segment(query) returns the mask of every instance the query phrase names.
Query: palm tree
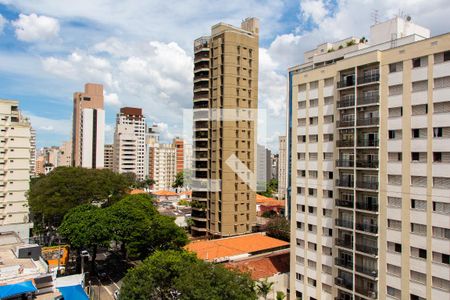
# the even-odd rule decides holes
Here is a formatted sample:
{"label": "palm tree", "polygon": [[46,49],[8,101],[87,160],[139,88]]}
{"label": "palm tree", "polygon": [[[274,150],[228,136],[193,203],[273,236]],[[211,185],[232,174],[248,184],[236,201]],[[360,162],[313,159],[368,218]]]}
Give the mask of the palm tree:
{"label": "palm tree", "polygon": [[268,280],[266,279],[262,281],[259,281],[256,286],[257,288],[257,292],[260,296],[264,297],[265,300],[267,300],[267,296],[270,292],[274,283],[272,282],[268,282]]}

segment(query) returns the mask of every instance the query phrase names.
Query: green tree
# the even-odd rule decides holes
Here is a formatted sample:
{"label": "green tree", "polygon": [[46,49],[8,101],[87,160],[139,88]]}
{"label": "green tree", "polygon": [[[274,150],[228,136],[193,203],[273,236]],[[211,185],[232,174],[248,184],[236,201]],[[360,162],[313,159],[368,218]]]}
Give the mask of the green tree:
{"label": "green tree", "polygon": [[276,300],[284,300],[286,297],[286,295],[281,291],[277,291],[276,296]]}
{"label": "green tree", "polygon": [[130,184],[128,178],[122,175],[114,173],[106,169],[91,169],[68,167],[58,167],[46,176],[42,176],[32,181],[28,195],[30,210],[34,217],[34,223],[41,223],[42,228],[46,224],[54,225],[58,226],[62,220],[63,216],[71,209],[79,205],[97,203],[108,205],[122,198],[126,193]]}
{"label": "green tree", "polygon": [[273,197],[273,194],[277,193],[278,189],[278,181],[275,179],[271,179],[270,181],[266,183],[266,191],[262,192],[259,192],[259,194],[264,196],[267,197]]}
{"label": "green tree", "polygon": [[193,299],[203,300],[210,299],[215,300],[224,299],[249,300],[256,299],[256,293],[254,289],[254,283],[248,275],[232,270],[225,269],[222,265],[217,265],[201,261],[193,254],[182,251],[168,250],[170,251],[157,251],[149,257],[141,264],[130,270],[125,277],[121,290],[121,298],[134,300],[143,299],[159,299],[163,300],[174,299],[178,299],[182,300]]}
{"label": "green tree", "polygon": [[267,234],[268,236],[272,237],[286,241],[290,241],[290,229],[289,222],[285,217],[281,216],[277,216],[269,220],[266,226]]}
{"label": "green tree", "polygon": [[182,172],[178,172],[176,175],[176,177],[174,183],[172,185],[173,188],[182,187],[184,184],[184,173]]}
{"label": "green tree", "polygon": [[257,282],[256,287],[257,290],[259,295],[263,297],[265,299],[267,299],[267,297],[270,292],[271,291],[274,284],[273,282],[268,282],[268,281],[266,278],[265,280],[259,281]]}
{"label": "green tree", "polygon": [[66,238],[71,246],[77,250],[79,263],[80,253],[83,248],[91,249],[91,270],[94,271],[95,267],[95,262],[98,246],[104,246],[108,245],[111,239],[111,233],[108,226],[108,217],[105,210],[89,204],[85,204],[72,209],[66,214],[61,225],[58,229],[59,233]]}

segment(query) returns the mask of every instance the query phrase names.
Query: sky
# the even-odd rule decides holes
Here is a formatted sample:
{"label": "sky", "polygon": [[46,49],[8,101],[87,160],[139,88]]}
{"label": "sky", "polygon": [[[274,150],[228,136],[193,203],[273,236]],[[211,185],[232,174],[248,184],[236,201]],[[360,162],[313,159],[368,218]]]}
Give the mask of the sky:
{"label": "sky", "polygon": [[287,67],[303,63],[303,52],[314,48],[321,43],[335,41],[351,36],[368,36],[369,28],[374,23],[373,12],[377,10],[378,21],[383,21],[400,14],[410,15],[415,23],[430,28],[433,35],[446,33],[450,28],[450,7],[446,0],[304,0],[300,1],[282,0],[190,0],[186,1],[130,0],[89,0],[67,1],[43,0],[0,0],[0,98],[20,100],[20,109],[31,119],[32,126],[37,130],[37,147],[58,145],[71,138],[72,96],[75,91],[82,91],[86,82],[102,83],[105,89],[106,141],[112,142],[116,114],[122,106],[142,107],[149,124],[158,124],[162,130],[162,139],[166,141],[182,133],[182,109],[192,107],[193,39],[209,34],[211,26],[219,22],[224,22],[238,26],[245,17],[259,17],[260,23],[259,107],[267,110],[267,138],[265,142],[275,153],[278,148],[278,136],[285,133]]}

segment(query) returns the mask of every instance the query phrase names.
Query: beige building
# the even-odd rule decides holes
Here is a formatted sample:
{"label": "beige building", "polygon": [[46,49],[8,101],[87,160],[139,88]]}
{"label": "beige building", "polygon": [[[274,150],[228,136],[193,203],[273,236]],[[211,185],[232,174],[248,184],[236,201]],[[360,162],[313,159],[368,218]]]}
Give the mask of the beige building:
{"label": "beige building", "polygon": [[292,294],[303,299],[403,299],[448,299],[450,291],[450,225],[449,221],[450,201],[450,33],[430,38],[429,30],[414,24],[409,19],[396,18],[371,26],[369,40],[352,38],[334,43],[327,43],[305,53],[305,64],[289,69],[289,129],[288,149],[293,163],[288,167],[289,187],[291,191],[291,273],[290,284]]}
{"label": "beige building", "polygon": [[[258,75],[259,19],[249,18],[242,22],[241,29],[221,22],[212,27],[211,36],[202,37],[194,41],[194,95],[193,99],[194,117],[194,134],[193,143],[194,159],[193,168],[194,172],[193,201],[197,201],[197,207],[193,207],[192,218],[195,224],[191,227],[194,235],[204,235],[227,236],[249,233],[256,221],[255,210],[255,191],[238,176],[248,177],[250,172],[255,173],[256,139],[255,122],[251,119],[218,120],[213,118],[214,112],[220,109],[231,109],[235,114],[247,109],[258,109]],[[226,162],[230,158],[236,156],[248,170],[247,174],[236,174]]]}
{"label": "beige building", "polygon": [[36,161],[37,157],[36,150],[36,130],[32,128],[30,130],[31,135],[30,144],[31,148],[30,157],[30,176],[36,176]]}
{"label": "beige building", "polygon": [[279,138],[279,142],[278,175],[278,195],[279,199],[286,199],[286,195],[287,189],[286,191],[287,181],[287,164],[286,141],[286,136],[280,136]]}
{"label": "beige building", "polygon": [[104,168],[107,169],[114,170],[114,145],[112,144],[105,144],[104,149]]}
{"label": "beige building", "polygon": [[65,141],[67,142],[63,142],[61,146],[59,147],[58,160],[58,166],[71,166],[72,157],[72,145],[71,141]]}
{"label": "beige building", "polygon": [[172,144],[163,144],[158,142],[154,137],[150,137],[147,141],[147,154],[149,157],[148,161],[149,165],[148,167],[149,173],[148,177],[154,180],[153,191],[171,190],[176,177],[177,171],[177,141],[175,138]]}
{"label": "beige building", "polygon": [[0,232],[14,231],[23,239],[27,240],[29,237],[29,232],[32,225],[29,220],[29,216],[28,203],[26,195],[29,188],[30,174],[31,142],[31,126],[29,120],[23,116],[19,110],[18,101],[8,100],[0,100]]}
{"label": "beige building", "polygon": [[77,167],[92,168],[103,168],[104,162],[104,140],[105,118],[104,105],[103,86],[100,84],[86,83],[84,92],[75,92],[73,98],[74,102],[73,115],[72,140],[72,165]]}

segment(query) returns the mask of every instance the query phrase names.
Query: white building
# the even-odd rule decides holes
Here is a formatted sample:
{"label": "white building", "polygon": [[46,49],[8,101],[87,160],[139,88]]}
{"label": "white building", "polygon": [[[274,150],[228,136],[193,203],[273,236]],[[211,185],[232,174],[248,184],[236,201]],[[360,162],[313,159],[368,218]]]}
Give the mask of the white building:
{"label": "white building", "polygon": [[[125,107],[120,109],[120,113],[117,114],[116,123],[115,145],[114,148],[116,160],[116,166],[115,171],[120,173],[125,172],[131,172],[135,173],[138,180],[143,180],[148,176],[145,164],[146,160],[146,147],[145,143],[146,137],[146,125],[145,118],[140,108]],[[135,161],[131,161],[132,158]]]}
{"label": "white building", "polygon": [[26,195],[29,188],[30,172],[31,144],[31,126],[29,121],[20,112],[18,106],[18,101],[4,100],[0,100],[0,232],[14,231],[23,239],[27,240],[29,237],[29,232],[32,225],[29,220],[29,216],[28,203]]}
{"label": "white building", "polygon": [[171,189],[176,177],[176,148],[174,144],[162,144],[150,142],[147,146],[148,147],[149,163],[149,178],[154,180],[155,182],[153,189],[154,191],[165,190],[169,190]]}

